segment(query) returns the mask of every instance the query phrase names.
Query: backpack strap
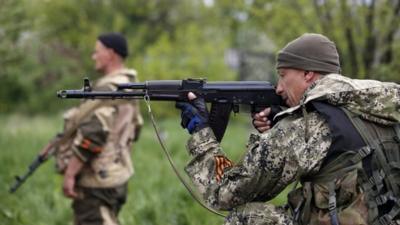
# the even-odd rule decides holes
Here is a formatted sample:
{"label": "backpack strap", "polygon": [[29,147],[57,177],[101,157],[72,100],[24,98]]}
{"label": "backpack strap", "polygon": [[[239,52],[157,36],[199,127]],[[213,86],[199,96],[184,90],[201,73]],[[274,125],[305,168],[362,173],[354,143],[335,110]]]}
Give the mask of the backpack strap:
{"label": "backpack strap", "polygon": [[374,150],[377,144],[374,137],[375,135],[371,130],[367,128],[367,127],[360,117],[358,115],[351,112],[345,108],[343,107],[340,108],[345,112],[345,113],[348,117],[354,126],[362,137],[365,143],[366,143],[373,148]]}
{"label": "backpack strap", "polygon": [[396,133],[395,140],[396,142],[400,144],[400,124],[396,124],[394,127],[395,133]]}
{"label": "backpack strap", "polygon": [[334,225],[339,225],[339,221],[337,213],[336,195],[335,188],[335,183],[336,182],[332,181],[328,183],[328,190],[329,194],[328,203],[328,208],[331,221],[331,224]]}
{"label": "backpack strap", "polygon": [[[364,174],[362,177],[363,182],[362,187],[368,194],[369,219],[372,225],[388,225],[393,223],[393,219],[400,213],[400,200],[399,198],[400,194],[398,177],[392,175],[393,171],[392,168],[400,168],[400,163],[396,161],[388,163],[388,158],[391,155],[386,155],[382,145],[382,133],[377,129],[367,126],[365,122],[360,117],[360,116],[353,113],[344,108],[342,108],[367,144],[374,150],[374,154],[373,159],[378,163],[379,169],[372,170],[372,176],[368,177]],[[389,212],[380,216],[377,207],[388,203],[388,201],[394,202],[393,206]],[[398,124],[392,127],[395,132],[395,136],[393,137],[398,144],[400,144],[400,126]],[[387,189],[383,189],[385,185]]]}
{"label": "backpack strap", "polygon": [[[372,225],[385,225],[394,224],[393,219],[400,214],[400,199],[396,196],[399,196],[400,194],[397,189],[398,185],[392,183],[399,181],[388,179],[392,181],[391,184],[393,184],[392,187],[395,187],[395,190],[388,191],[384,196],[380,198],[382,204],[383,204],[390,200],[394,201],[394,205],[392,209],[386,214],[378,218],[374,221],[373,221]],[[394,129],[396,135],[394,138],[397,143],[400,144],[400,124],[395,124]],[[400,168],[399,162],[398,164],[397,162],[394,166],[398,168]]]}
{"label": "backpack strap", "polygon": [[312,192],[311,183],[327,183],[329,196],[328,199],[328,208],[331,221],[331,225],[339,225],[339,221],[338,217],[337,208],[336,192],[335,187],[336,187],[335,183],[337,179],[343,176],[347,173],[354,170],[358,170],[362,169],[361,161],[366,157],[372,153],[373,151],[369,146],[365,146],[357,151],[347,151],[338,156],[338,157],[324,166],[317,175],[315,175],[309,178],[303,178],[303,190],[305,194],[305,199],[303,207],[303,213],[302,218],[303,224],[308,224],[310,220]]}

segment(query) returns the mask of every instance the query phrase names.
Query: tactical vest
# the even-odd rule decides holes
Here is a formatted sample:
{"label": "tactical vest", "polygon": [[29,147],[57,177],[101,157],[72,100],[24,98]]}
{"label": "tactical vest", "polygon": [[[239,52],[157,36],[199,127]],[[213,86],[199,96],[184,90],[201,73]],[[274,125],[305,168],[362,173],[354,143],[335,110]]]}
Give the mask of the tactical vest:
{"label": "tactical vest", "polygon": [[313,174],[308,177],[300,177],[301,186],[288,194],[288,201],[296,224],[305,225],[325,224],[330,225],[380,225],[399,224],[400,214],[400,135],[399,126],[385,126],[366,121],[345,109],[315,101],[308,104],[307,109],[316,111],[325,118],[331,131],[332,143],[326,158],[317,174]]}

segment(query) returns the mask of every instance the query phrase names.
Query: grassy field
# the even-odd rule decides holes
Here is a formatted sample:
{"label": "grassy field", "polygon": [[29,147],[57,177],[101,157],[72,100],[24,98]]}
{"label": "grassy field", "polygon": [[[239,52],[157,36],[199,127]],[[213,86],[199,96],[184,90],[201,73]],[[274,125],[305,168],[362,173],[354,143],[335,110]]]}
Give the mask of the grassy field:
{"label": "grassy field", "polygon": [[[36,225],[61,225],[72,224],[71,219],[70,200],[63,197],[61,190],[62,178],[54,172],[54,161],[51,160],[38,169],[34,175],[14,194],[9,194],[8,190],[16,174],[23,174],[38,152],[55,133],[61,129],[62,125],[60,116],[47,117],[41,116],[32,117],[13,115],[4,116],[0,117],[0,144],[1,148],[0,155],[0,224],[15,225],[29,224]],[[134,147],[132,155],[136,172],[129,184],[129,196],[128,201],[121,213],[120,218],[122,224],[129,225],[187,225],[222,224],[223,218],[210,213],[196,203],[176,177],[161,150],[150,122],[146,121],[140,140]],[[179,125],[179,118],[172,118],[168,120],[158,122],[167,146],[172,155],[179,170],[183,172],[183,168],[190,159],[185,151],[185,143],[189,136]],[[247,137],[250,130],[249,125],[242,122],[233,121],[230,125],[222,144],[227,154],[235,161],[239,160],[244,151]],[[283,202],[285,197],[280,197],[274,200],[277,205]]]}

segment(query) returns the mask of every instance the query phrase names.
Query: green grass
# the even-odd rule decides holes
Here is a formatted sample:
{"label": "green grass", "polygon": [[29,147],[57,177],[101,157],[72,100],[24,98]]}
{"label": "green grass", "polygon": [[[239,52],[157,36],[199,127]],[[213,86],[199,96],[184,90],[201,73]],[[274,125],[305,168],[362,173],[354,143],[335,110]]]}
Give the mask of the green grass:
{"label": "green grass", "polygon": [[[40,225],[62,225],[71,224],[72,213],[70,207],[71,201],[63,197],[61,189],[62,177],[56,174],[54,170],[54,161],[51,160],[39,168],[15,194],[9,194],[8,190],[16,174],[23,174],[31,162],[39,151],[55,133],[62,128],[61,116],[53,116],[49,117],[39,116],[32,118],[26,116],[14,115],[4,116],[0,117],[0,144],[1,148],[0,155],[0,216],[0,224],[15,225],[31,224]],[[161,149],[149,120],[147,119],[139,141],[134,147],[132,155],[136,173],[129,183],[129,194],[128,201],[121,212],[120,219],[122,224],[159,225],[188,225],[223,224],[223,218],[210,213],[193,200],[173,172]],[[180,119],[176,117],[158,122],[163,134],[168,149],[171,153],[178,168],[187,179],[182,169],[190,159],[185,149],[185,143],[189,136],[179,125]],[[236,162],[243,154],[250,129],[248,124],[244,123],[244,119],[239,118],[231,123],[222,143],[227,154]],[[278,204],[284,201],[285,197],[279,197],[273,201]]]}

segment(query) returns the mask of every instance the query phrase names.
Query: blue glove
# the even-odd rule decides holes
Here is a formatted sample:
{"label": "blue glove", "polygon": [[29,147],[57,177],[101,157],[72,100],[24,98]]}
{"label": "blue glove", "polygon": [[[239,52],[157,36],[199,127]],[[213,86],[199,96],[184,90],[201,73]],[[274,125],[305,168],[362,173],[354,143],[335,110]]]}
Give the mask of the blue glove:
{"label": "blue glove", "polygon": [[189,103],[185,102],[177,102],[175,106],[180,109],[181,109],[181,126],[189,131],[190,134],[192,134],[208,126],[209,126],[208,121],[209,116],[208,115],[208,111],[206,105],[206,104],[203,98],[196,98]]}

